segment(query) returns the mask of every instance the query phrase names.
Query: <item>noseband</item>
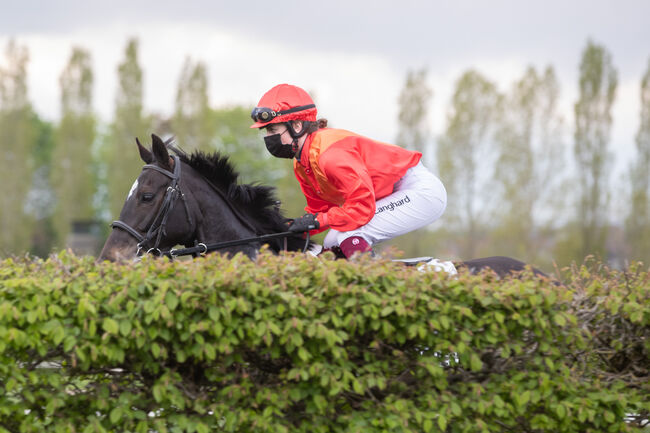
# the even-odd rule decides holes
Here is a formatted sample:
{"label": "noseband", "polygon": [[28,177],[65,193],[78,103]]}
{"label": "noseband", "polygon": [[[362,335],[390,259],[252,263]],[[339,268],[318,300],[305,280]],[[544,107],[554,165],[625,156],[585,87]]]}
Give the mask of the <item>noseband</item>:
{"label": "noseband", "polygon": [[[163,235],[166,235],[166,225],[169,216],[174,207],[176,201],[180,197],[183,202],[186,212],[189,227],[193,227],[192,218],[185,197],[180,188],[179,183],[181,175],[181,163],[179,157],[174,154],[174,171],[172,172],[152,164],[145,164],[142,169],[153,169],[163,174],[171,179],[171,183],[167,190],[162,203],[149,229],[145,235],[140,234],[137,230],[125,223],[119,220],[114,221],[111,225],[112,228],[119,228],[125,231],[135,238],[138,242],[136,255],[139,257],[144,250],[149,254],[158,255],[162,254],[161,250],[158,248]],[[155,237],[155,241],[152,246],[147,246]]]}

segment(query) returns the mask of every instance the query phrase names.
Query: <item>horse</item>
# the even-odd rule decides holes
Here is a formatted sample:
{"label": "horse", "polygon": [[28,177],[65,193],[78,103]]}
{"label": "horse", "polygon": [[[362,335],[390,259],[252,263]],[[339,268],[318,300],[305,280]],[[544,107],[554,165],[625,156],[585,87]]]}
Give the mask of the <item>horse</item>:
{"label": "horse", "polygon": [[[173,256],[172,246],[183,245],[195,255],[208,252],[207,244],[220,243],[219,250],[227,254],[243,253],[253,260],[263,244],[267,244],[272,252],[305,250],[313,244],[300,233],[290,233],[286,231],[290,220],[282,215],[272,186],[239,184],[239,175],[227,157],[217,152],[209,154],[198,150],[189,155],[152,133],[151,150],[147,149],[136,139],[139,154],[145,165],[128,194],[118,220],[112,223],[112,230],[97,260],[127,260],[136,258],[144,253]],[[474,274],[488,267],[502,277],[525,270],[527,265],[519,260],[501,256],[490,257],[454,262],[455,268],[465,268]],[[532,269],[535,274],[544,275],[540,270]]]}
{"label": "horse", "polygon": [[[277,233],[286,231],[289,220],[283,216],[277,206],[273,188],[268,186],[238,184],[238,174],[227,157],[218,153],[208,154],[198,151],[189,155],[153,134],[151,150],[147,149],[136,139],[139,154],[145,165],[128,194],[118,220],[111,223],[112,229],[97,260],[117,261],[133,259],[145,252],[160,254],[176,245],[193,246],[215,242],[253,237],[259,234]],[[264,241],[274,253],[283,250],[296,251],[304,248],[306,242],[300,232],[286,237]],[[262,245],[262,241],[222,248],[223,253],[230,254],[242,253],[253,259]],[[171,156],[168,149],[174,151]]]}

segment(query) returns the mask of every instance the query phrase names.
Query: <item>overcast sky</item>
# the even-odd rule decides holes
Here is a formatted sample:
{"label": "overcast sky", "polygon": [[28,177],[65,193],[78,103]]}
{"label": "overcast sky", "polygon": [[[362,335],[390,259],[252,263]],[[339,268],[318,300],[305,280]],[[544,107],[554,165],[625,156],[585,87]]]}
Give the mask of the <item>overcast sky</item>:
{"label": "overcast sky", "polygon": [[446,112],[456,79],[465,71],[473,67],[498,84],[503,92],[531,65],[540,69],[552,64],[561,81],[561,110],[566,119],[569,140],[573,131],[573,105],[577,98],[578,69],[581,54],[589,39],[608,48],[619,74],[611,148],[619,156],[618,173],[623,170],[621,162],[631,157],[639,121],[639,84],[650,58],[650,0],[547,0],[436,1],[330,0],[320,2],[294,1],[149,0],[73,1],[0,0],[0,46],[3,50],[10,37],[30,49],[29,80],[30,98],[40,116],[57,120],[60,109],[58,79],[75,45],[86,48],[92,52],[95,77],[94,108],[103,120],[110,120],[114,107],[117,65],[121,61],[128,38],[138,37],[145,82],[145,109],[167,115],[173,111],[176,83],[186,56],[205,62],[209,70],[211,106],[242,104],[253,106],[264,92],[279,82],[290,82],[314,93],[320,114],[328,118],[332,126],[345,128],[385,141],[393,141],[397,132],[397,99],[408,70],[426,67],[434,95],[430,109],[431,128],[435,135],[444,132]]}

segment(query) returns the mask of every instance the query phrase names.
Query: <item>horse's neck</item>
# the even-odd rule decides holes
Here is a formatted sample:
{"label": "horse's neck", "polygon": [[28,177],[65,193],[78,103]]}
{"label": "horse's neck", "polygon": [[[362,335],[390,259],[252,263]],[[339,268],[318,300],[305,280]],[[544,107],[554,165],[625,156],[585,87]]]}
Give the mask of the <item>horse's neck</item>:
{"label": "horse's neck", "polygon": [[[256,236],[253,226],[245,220],[243,215],[235,209],[231,203],[227,202],[227,198],[218,193],[210,183],[192,169],[191,181],[187,181],[187,188],[198,207],[198,211],[196,235],[197,241],[207,244],[239,239]],[[246,245],[222,250],[226,252],[243,252],[250,256],[255,254],[256,248],[252,245]]]}
{"label": "horse's neck", "polygon": [[[187,190],[192,194],[200,215],[197,218],[197,241],[207,244],[253,237],[257,236],[286,231],[285,227],[279,222],[276,227],[270,222],[282,219],[281,215],[270,216],[268,221],[254,221],[251,216],[238,211],[225,195],[214,190],[216,188],[189,166],[187,172],[189,176]],[[304,250],[305,242],[298,233],[296,236],[282,240],[274,240],[269,242],[271,249],[277,251],[284,249],[295,251]],[[257,250],[262,246],[258,243],[222,251],[235,252],[241,251],[252,257],[256,255]],[[256,227],[264,227],[261,233],[256,232]]]}

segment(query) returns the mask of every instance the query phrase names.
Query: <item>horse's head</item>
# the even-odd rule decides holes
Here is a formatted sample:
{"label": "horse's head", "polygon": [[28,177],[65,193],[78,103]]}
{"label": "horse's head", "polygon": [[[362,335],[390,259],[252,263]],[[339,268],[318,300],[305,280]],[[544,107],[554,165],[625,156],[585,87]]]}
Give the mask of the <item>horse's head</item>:
{"label": "horse's head", "polygon": [[193,216],[195,212],[185,195],[189,189],[181,177],[181,160],[176,156],[171,157],[164,142],[157,136],[152,133],[152,150],[147,149],[136,139],[141,159],[146,163],[130,190],[120,214],[119,220],[112,224],[113,230],[108,238],[98,260],[118,260],[131,259],[145,252],[157,253],[178,244],[186,244],[194,238]]}

